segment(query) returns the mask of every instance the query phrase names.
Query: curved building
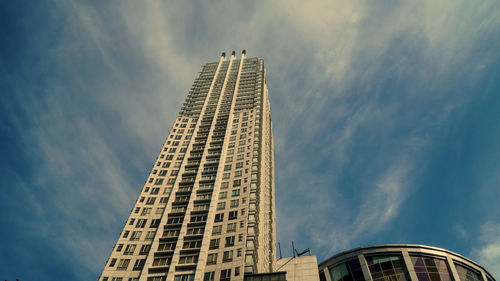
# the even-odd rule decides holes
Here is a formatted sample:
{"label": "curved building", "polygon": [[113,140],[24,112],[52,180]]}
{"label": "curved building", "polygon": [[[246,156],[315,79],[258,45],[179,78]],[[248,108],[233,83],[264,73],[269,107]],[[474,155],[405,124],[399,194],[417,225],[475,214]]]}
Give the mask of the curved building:
{"label": "curved building", "polygon": [[482,266],[467,258],[453,252],[440,248],[421,245],[395,244],[379,245],[359,248],[343,252],[332,257],[319,264],[320,281],[495,281],[492,275],[485,270]]}

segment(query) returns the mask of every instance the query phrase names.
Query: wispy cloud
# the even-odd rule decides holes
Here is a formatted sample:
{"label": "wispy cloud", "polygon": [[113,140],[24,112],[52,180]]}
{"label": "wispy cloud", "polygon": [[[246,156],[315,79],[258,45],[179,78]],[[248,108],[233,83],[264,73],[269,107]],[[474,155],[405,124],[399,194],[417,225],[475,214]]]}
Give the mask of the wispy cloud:
{"label": "wispy cloud", "polygon": [[[399,2],[341,1],[215,2],[208,3],[122,1],[119,5],[95,4],[60,1],[48,9],[57,21],[40,36],[50,38],[33,45],[34,60],[28,55],[12,72],[2,65],[0,70],[8,75],[7,84],[13,94],[0,97],[5,119],[2,123],[22,144],[29,169],[25,177],[22,171],[11,169],[9,177],[15,179],[16,192],[5,195],[7,201],[23,198],[29,211],[21,212],[17,220],[28,221],[29,230],[40,227],[44,241],[60,255],[74,257],[90,276],[98,274],[162,142],[201,63],[217,60],[220,51],[248,49],[248,55],[265,57],[267,67],[275,135],[279,241],[286,243],[293,239],[301,246],[310,246],[324,257],[336,251],[377,240],[377,234],[394,224],[410,195],[419,189],[417,178],[426,164],[422,157],[441,134],[451,117],[466,108],[474,97],[462,87],[471,87],[498,58],[495,37],[500,21],[493,11],[498,10],[498,1],[429,1]],[[496,261],[494,242],[481,250],[481,258]],[[21,232],[25,226],[16,223],[14,228]],[[13,204],[7,204],[8,212],[17,209]]]}
{"label": "wispy cloud", "polygon": [[480,264],[484,266],[494,277],[500,276],[500,223],[497,221],[488,221],[481,226],[481,236],[480,234],[481,246],[477,249],[472,251],[472,256],[474,256]]}

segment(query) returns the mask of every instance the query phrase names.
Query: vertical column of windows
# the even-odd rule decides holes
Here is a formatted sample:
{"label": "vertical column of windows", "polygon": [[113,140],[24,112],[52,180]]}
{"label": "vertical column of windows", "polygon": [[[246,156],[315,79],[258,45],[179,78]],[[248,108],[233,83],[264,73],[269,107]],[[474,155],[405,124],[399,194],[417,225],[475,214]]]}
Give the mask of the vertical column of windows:
{"label": "vertical column of windows", "polygon": [[[204,120],[198,118],[201,113],[211,85],[217,70],[218,63],[205,65],[194,84],[192,90],[192,95],[189,95],[181,112],[183,119],[187,116],[196,117],[191,124],[184,126],[180,124],[181,130],[186,128],[189,135],[184,143],[186,146],[181,152],[186,153],[189,146],[190,148],[187,159],[182,158],[175,166],[177,170],[174,174],[175,178],[169,180],[175,191],[169,210],[164,219],[163,230],[162,234],[158,238],[157,247],[152,257],[152,261],[151,266],[148,270],[148,279],[161,277],[170,271],[172,261],[177,247],[182,251],[194,249],[201,241],[194,240],[188,243],[182,241],[180,235],[184,225],[187,221],[185,216],[187,212],[200,162],[199,160],[203,151],[203,143],[198,132],[193,136],[196,130],[197,123],[202,125]],[[190,254],[181,256],[177,264],[191,264],[197,261],[198,255]],[[187,235],[196,235],[203,231],[202,227],[196,228],[188,228]],[[190,217],[197,222],[201,222],[204,216]],[[176,141],[181,138],[174,136],[172,140]],[[192,146],[189,145],[191,140],[193,140]]]}

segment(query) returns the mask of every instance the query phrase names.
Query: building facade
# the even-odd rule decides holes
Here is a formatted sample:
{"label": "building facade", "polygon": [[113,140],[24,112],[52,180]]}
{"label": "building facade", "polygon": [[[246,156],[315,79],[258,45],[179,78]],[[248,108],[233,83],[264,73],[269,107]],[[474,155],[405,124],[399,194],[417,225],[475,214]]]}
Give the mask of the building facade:
{"label": "building facade", "polygon": [[385,281],[389,280],[400,281],[494,281],[495,279],[480,265],[471,260],[453,252],[439,248],[421,245],[395,244],[391,245],[380,245],[358,248],[338,254],[330,258],[319,264],[320,281]]}
{"label": "building facade", "polygon": [[177,118],[158,155],[99,279],[101,281],[139,281],[243,280],[244,273],[270,272],[275,258],[275,217],[273,140],[268,91],[266,86],[264,60],[259,58],[247,58],[244,50],[240,59],[236,58],[234,51],[229,59],[223,54],[218,62],[208,63],[201,67]]}

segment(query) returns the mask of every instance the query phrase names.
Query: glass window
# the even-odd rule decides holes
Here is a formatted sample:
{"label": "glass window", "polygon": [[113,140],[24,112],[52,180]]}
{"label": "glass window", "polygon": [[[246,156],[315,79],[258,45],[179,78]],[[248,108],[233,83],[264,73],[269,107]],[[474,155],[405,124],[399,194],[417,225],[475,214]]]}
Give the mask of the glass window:
{"label": "glass window", "polygon": [[179,275],[175,276],[174,281],[193,281],[194,279],[194,274],[186,274],[184,275]]}
{"label": "glass window", "polygon": [[445,260],[431,257],[421,256],[411,256],[411,260],[418,279],[420,281],[452,281],[448,268],[447,264]]}
{"label": "glass window", "polygon": [[206,272],[204,275],[204,277],[203,281],[214,281],[215,272]]}
{"label": "glass window", "polygon": [[454,263],[458,274],[461,281],[483,281],[482,277],[481,277],[480,273],[464,265],[458,263]]}
{"label": "glass window", "polygon": [[405,280],[410,281],[410,279],[407,272],[401,256],[395,255],[386,255],[382,256],[370,256],[366,257],[367,261],[373,281],[382,281],[395,279],[401,281]]}

